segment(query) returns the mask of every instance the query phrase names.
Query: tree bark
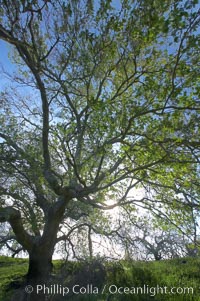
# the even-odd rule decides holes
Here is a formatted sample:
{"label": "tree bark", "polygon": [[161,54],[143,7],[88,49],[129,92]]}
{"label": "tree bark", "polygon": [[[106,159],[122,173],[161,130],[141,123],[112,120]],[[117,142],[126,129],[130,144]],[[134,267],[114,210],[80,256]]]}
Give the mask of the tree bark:
{"label": "tree bark", "polygon": [[[48,209],[48,213],[46,215],[46,220],[43,231],[42,235],[35,236],[31,236],[24,228],[23,221],[21,215],[19,211],[11,207],[1,208],[0,211],[0,222],[9,222],[15,234],[17,241],[28,251],[29,255],[29,267],[26,279],[25,285],[21,291],[22,298],[17,298],[20,301],[46,301],[52,297],[52,292],[48,293],[48,287],[51,287],[51,275],[53,266],[52,263],[52,258],[54,250],[55,245],[57,242],[57,235],[59,228],[59,226],[63,218],[66,206],[70,199],[70,196],[66,197],[60,197],[58,201]],[[38,286],[41,286],[39,291]],[[44,289],[41,288],[42,285]],[[15,294],[13,297],[15,299]]]}
{"label": "tree bark", "polygon": [[29,266],[27,276],[27,282],[30,283],[35,284],[39,284],[48,281],[49,278],[51,274],[53,265],[52,262],[52,258],[53,252],[45,247],[42,251],[40,247],[38,247],[31,250],[33,251],[29,253]]}
{"label": "tree bark", "polygon": [[48,288],[50,288],[53,283],[51,277],[52,270],[53,266],[52,261],[52,257],[54,252],[54,248],[57,241],[57,235],[60,223],[62,219],[65,210],[66,204],[69,200],[64,198],[57,202],[57,203],[48,210],[47,219],[44,229],[43,235],[35,238],[32,248],[29,252],[29,267],[27,275],[27,286],[31,285],[33,287],[33,291],[28,297],[27,301],[43,301],[50,300],[52,295],[51,290],[48,293]]}
{"label": "tree bark", "polygon": [[[53,267],[52,260],[53,253],[54,249],[52,244],[51,248],[48,243],[45,245],[41,242],[34,245],[33,249],[29,253],[29,265],[26,282],[25,293],[23,301],[43,301],[51,299],[51,291],[49,294],[48,290],[51,286],[51,275]],[[32,292],[26,290],[27,286]]]}

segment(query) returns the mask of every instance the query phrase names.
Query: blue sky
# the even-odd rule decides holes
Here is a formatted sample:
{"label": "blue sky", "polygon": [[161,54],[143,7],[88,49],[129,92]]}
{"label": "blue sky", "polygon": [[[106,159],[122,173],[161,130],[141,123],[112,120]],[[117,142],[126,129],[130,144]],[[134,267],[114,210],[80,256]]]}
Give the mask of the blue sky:
{"label": "blue sky", "polygon": [[11,46],[9,44],[2,40],[0,40],[0,61],[1,65],[9,71],[13,71],[14,69],[14,65],[11,61],[8,56],[9,56],[9,52],[11,52]]}
{"label": "blue sky", "polygon": [[12,74],[15,70],[15,66],[13,62],[9,59],[9,53],[11,53],[11,46],[7,43],[1,40],[0,41],[0,89],[4,87],[8,84],[8,79],[6,79],[6,76],[7,75],[3,74],[3,70],[4,70],[12,75]]}

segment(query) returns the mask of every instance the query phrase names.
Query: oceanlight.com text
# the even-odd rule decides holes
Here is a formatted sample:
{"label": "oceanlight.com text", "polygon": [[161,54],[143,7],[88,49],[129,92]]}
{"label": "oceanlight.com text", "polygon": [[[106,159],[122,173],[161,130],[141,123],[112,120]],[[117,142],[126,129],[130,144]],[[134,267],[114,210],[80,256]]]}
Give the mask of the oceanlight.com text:
{"label": "oceanlight.com text", "polygon": [[148,285],[138,286],[140,287],[132,286],[128,287],[122,286],[118,286],[114,284],[108,285],[104,285],[103,288],[99,288],[91,284],[84,286],[77,284],[71,287],[61,285],[61,284],[44,285],[39,284],[34,288],[30,285],[26,286],[25,289],[26,293],[31,294],[34,290],[36,294],[53,295],[60,295],[65,296],[69,294],[82,295],[96,295],[100,294],[123,295],[148,295],[152,297],[159,294],[162,295],[193,295],[194,291],[193,287],[170,287],[157,285],[153,287]]}
{"label": "oceanlight.com text", "polygon": [[112,294],[121,294],[128,295],[126,294],[135,295],[145,295],[154,296],[158,294],[168,294],[173,295],[177,294],[182,295],[180,294],[189,295],[195,293],[193,287],[172,287],[162,286],[156,285],[158,286],[153,287],[146,285],[144,285],[140,287],[119,287],[115,285],[110,285],[108,288],[109,293]]}

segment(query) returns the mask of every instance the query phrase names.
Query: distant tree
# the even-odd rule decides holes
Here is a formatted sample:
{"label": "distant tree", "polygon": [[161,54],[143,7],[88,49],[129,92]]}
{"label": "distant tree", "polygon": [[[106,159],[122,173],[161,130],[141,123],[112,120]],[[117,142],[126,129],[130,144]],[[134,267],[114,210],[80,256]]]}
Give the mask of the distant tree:
{"label": "distant tree", "polygon": [[186,243],[188,240],[183,233],[180,233],[176,227],[172,225],[164,228],[157,220],[150,215],[141,215],[141,213],[139,217],[132,217],[128,218],[124,216],[124,221],[127,221],[126,224],[121,224],[116,233],[118,236],[118,242],[124,250],[126,259],[153,260],[169,259],[171,258],[184,257],[187,253]]}
{"label": "distant tree", "polygon": [[195,244],[190,242],[186,242],[185,244],[186,250],[187,251],[186,255],[192,257],[196,257],[200,255],[200,239],[198,240],[197,240]]}
{"label": "distant tree", "polygon": [[[183,199],[182,194],[187,193],[189,185],[193,185],[193,197],[192,206],[199,207],[199,168],[199,93],[199,48],[200,38],[199,31],[200,15],[197,1],[165,1],[123,0],[117,5],[110,0],[100,1],[83,0],[79,1],[44,1],[0,0],[0,38],[12,46],[13,52],[12,59],[18,68],[11,82],[1,94],[0,139],[0,191],[1,197],[0,222],[10,224],[14,238],[29,254],[29,266],[27,281],[33,285],[47,280],[52,271],[52,257],[56,244],[67,237],[62,233],[66,219],[73,221],[93,213],[94,208],[99,210],[95,220],[101,219],[100,210],[106,210],[130,204],[158,212],[162,208],[166,210],[178,204],[184,209],[191,205],[189,196]],[[131,196],[131,191],[139,186],[147,191],[144,197]],[[37,301],[44,300],[45,296],[37,296]],[[36,300],[34,293],[30,298]]]}
{"label": "distant tree", "polygon": [[200,231],[199,223],[200,213],[198,209],[193,207],[190,207],[187,213],[187,214],[189,217],[189,219],[187,221],[187,226],[188,224],[187,230],[187,234],[189,234],[185,240],[185,244],[186,252],[187,256],[190,256],[195,257],[200,255],[200,240],[199,229]]}

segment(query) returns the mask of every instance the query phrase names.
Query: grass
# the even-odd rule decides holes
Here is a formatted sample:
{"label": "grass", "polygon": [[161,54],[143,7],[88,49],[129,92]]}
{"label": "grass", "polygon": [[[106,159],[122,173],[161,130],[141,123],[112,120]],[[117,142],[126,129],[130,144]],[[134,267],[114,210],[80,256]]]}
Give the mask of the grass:
{"label": "grass", "polygon": [[12,291],[7,291],[7,288],[11,282],[14,282],[21,281],[23,277],[27,272],[28,266],[28,261],[29,260],[25,259],[12,258],[4,256],[0,256],[0,301],[4,301],[9,300],[10,297],[12,293]]}
{"label": "grass", "polygon": [[[87,284],[93,283],[93,287],[99,287],[99,292],[97,295],[93,294],[79,294],[63,299],[59,296],[54,299],[57,301],[63,300],[78,301],[106,301],[107,297],[111,301],[153,301],[200,301],[200,258],[186,258],[181,259],[145,262],[135,261],[121,261],[116,263],[110,262],[104,263],[102,269],[102,264],[88,262],[84,263],[70,262],[66,265],[61,261],[54,261],[54,272],[56,275],[56,282],[71,288],[76,284],[80,284],[80,287],[87,287]],[[26,274],[28,267],[28,259],[16,259],[3,256],[0,259],[0,301],[10,301],[12,292],[10,283],[17,283],[23,280],[23,276]],[[170,293],[166,294],[161,291],[164,286],[169,290],[174,287],[179,288],[179,293],[175,294]],[[134,294],[134,287],[146,288],[146,293],[140,294]],[[120,292],[125,289],[127,291],[123,294],[119,293],[109,294],[109,288],[113,289],[120,288]],[[193,292],[188,292],[186,288],[192,288]],[[102,294],[103,287],[106,291]],[[157,293],[154,295],[155,289]],[[185,287],[185,293],[183,291]]]}

